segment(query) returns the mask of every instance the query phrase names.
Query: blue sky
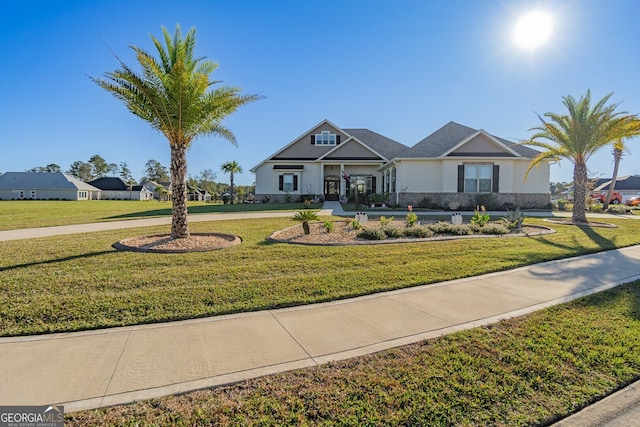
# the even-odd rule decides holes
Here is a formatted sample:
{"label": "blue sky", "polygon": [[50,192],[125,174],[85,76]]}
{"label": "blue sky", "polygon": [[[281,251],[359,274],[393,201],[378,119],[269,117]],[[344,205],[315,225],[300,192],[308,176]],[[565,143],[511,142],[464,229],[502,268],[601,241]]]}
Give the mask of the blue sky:
{"label": "blue sky", "polygon": [[[216,137],[197,140],[188,153],[189,173],[193,176],[208,168],[218,171],[218,181],[229,179],[218,170],[223,162],[236,159],[245,170],[235,181],[246,186],[255,180],[249,169],[325,118],[344,128],[367,128],[410,146],[452,120],[513,141],[526,139],[539,122],[535,113],[565,113],[560,99],[567,94],[578,98],[590,89],[596,101],[613,91],[612,102],[621,102],[621,110],[640,114],[640,56],[638,52],[640,4],[637,0],[512,1],[508,0],[377,0],[161,1],[50,1],[3,1],[0,6],[0,46],[4,60],[0,72],[0,139],[2,146],[0,172],[19,171],[56,162],[66,171],[72,162],[99,154],[110,163],[127,162],[136,180],[142,176],[145,162],[151,158],[169,166],[169,147],[165,139],[132,114],[121,103],[89,80],[88,75],[99,77],[119,67],[110,49],[130,65],[136,65],[129,44],[153,51],[149,34],[160,36],[162,24],[172,32],[179,23],[184,31],[197,27],[197,54],[220,63],[211,78],[266,98],[241,108],[224,122],[237,136],[238,148]],[[520,48],[513,43],[512,28],[518,16],[534,9],[545,9],[554,16],[555,26],[550,42],[534,52]],[[619,175],[640,174],[640,139],[629,141],[630,152],[622,161]],[[612,176],[611,152],[605,148],[587,163],[593,176]],[[572,181],[573,167],[568,162],[551,167],[551,181]]]}

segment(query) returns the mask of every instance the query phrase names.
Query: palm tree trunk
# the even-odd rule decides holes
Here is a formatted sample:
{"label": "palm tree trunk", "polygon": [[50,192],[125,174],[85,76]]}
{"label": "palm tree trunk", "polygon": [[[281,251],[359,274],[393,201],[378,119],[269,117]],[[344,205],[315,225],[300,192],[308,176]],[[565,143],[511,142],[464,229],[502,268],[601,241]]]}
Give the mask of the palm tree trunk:
{"label": "palm tree trunk", "polygon": [[614,148],[613,151],[614,161],[614,165],[613,176],[609,186],[610,187],[606,197],[605,202],[603,206],[603,210],[606,211],[611,200],[614,190],[618,172],[619,164],[621,160],[623,152],[620,148]]}
{"label": "palm tree trunk", "polygon": [[187,168],[186,145],[182,144],[171,144],[171,163],[170,170],[172,182],[172,218],[171,237],[175,239],[189,237],[189,232],[187,218],[187,186],[186,182],[187,176]]}
{"label": "palm tree trunk", "polygon": [[234,198],[235,200],[234,191],[234,175],[233,171],[231,172],[230,173],[230,187],[231,191],[230,200],[230,204],[234,204]]}
{"label": "palm tree trunk", "polygon": [[572,222],[585,223],[587,222],[586,215],[584,208],[586,205],[587,181],[587,168],[586,163],[576,163],[574,167],[574,200],[572,214]]}

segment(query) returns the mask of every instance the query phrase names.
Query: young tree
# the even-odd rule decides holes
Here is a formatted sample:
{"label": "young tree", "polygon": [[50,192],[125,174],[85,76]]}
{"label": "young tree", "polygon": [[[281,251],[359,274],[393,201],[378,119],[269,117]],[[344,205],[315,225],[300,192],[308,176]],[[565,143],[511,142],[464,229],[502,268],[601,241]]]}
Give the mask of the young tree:
{"label": "young tree", "polygon": [[548,121],[537,115],[542,124],[529,130],[537,132],[528,140],[521,143],[541,148],[545,150],[535,157],[528,166],[527,173],[544,161],[566,159],[572,162],[574,166],[574,202],[572,216],[572,220],[577,223],[583,223],[587,222],[585,213],[587,190],[587,160],[598,150],[619,140],[629,138],[640,135],[640,120],[637,115],[630,115],[626,112],[617,111],[619,104],[606,105],[613,93],[609,94],[592,106],[590,90],[586,95],[577,100],[570,95],[563,97],[563,103],[569,112],[564,115],[548,112],[544,114]]}
{"label": "young tree", "polygon": [[233,204],[235,199],[234,188],[234,174],[238,173],[242,173],[242,167],[235,161],[227,161],[221,165],[221,169],[224,173],[228,173],[230,176],[230,192],[231,196],[230,203]]}
{"label": "young tree", "polygon": [[163,134],[168,140],[171,152],[172,214],[171,238],[184,238],[189,236],[187,217],[186,191],[187,167],[186,153],[193,140],[205,136],[216,136],[224,138],[236,145],[235,137],[231,131],[222,125],[222,121],[241,106],[258,99],[258,95],[240,95],[240,89],[224,86],[211,90],[217,81],[209,80],[209,75],[217,68],[217,64],[202,57],[194,57],[196,28],[191,29],[183,39],[179,24],[173,36],[162,26],[164,45],[156,37],[150,36],[157,50],[158,58],[136,46],[131,46],[142,69],[142,73],[137,73],[119,59],[121,69],[106,73],[104,78],[91,78],[95,83],[122,101],[131,112],[150,124],[152,128]]}
{"label": "young tree", "polygon": [[129,168],[127,163],[123,161],[123,162],[120,163],[119,168],[119,175],[122,179],[126,181],[133,180],[133,177],[130,169]]}

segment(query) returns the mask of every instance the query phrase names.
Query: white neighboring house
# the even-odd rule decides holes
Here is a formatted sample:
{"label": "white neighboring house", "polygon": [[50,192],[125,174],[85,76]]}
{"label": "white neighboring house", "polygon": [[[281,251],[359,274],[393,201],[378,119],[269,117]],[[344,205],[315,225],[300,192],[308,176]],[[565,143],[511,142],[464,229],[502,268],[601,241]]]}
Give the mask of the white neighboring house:
{"label": "white neighboring house", "polygon": [[366,129],[342,129],[325,119],[250,170],[256,177],[256,201],[296,201],[302,195],[319,196],[327,200],[339,200],[351,192],[388,194],[390,202],[405,206],[411,204],[418,206],[431,205],[435,207],[475,207],[478,201],[504,208],[548,208],[550,204],[549,183],[549,164],[545,162],[531,170],[525,182],[524,175],[532,159],[539,151],[494,136],[483,130],[475,130],[452,121],[411,147]]}
{"label": "white neighboring house", "polygon": [[0,199],[5,200],[94,200],[99,198],[100,189],[61,172],[7,172],[0,176]]}
{"label": "white neighboring house", "polygon": [[101,177],[89,182],[89,184],[101,190],[100,193],[99,198],[103,200],[152,200],[154,195],[153,192],[140,185],[133,185],[130,189],[128,184],[121,178],[117,177]]}

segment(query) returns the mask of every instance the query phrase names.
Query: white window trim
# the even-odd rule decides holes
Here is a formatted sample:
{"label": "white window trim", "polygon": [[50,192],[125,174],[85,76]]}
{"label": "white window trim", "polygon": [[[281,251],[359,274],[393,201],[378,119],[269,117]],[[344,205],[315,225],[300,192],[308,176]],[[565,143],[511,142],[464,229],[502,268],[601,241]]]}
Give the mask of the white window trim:
{"label": "white window trim", "polygon": [[333,134],[328,131],[321,131],[321,133],[319,134],[315,134],[315,145],[329,146],[336,145],[337,135]]}

